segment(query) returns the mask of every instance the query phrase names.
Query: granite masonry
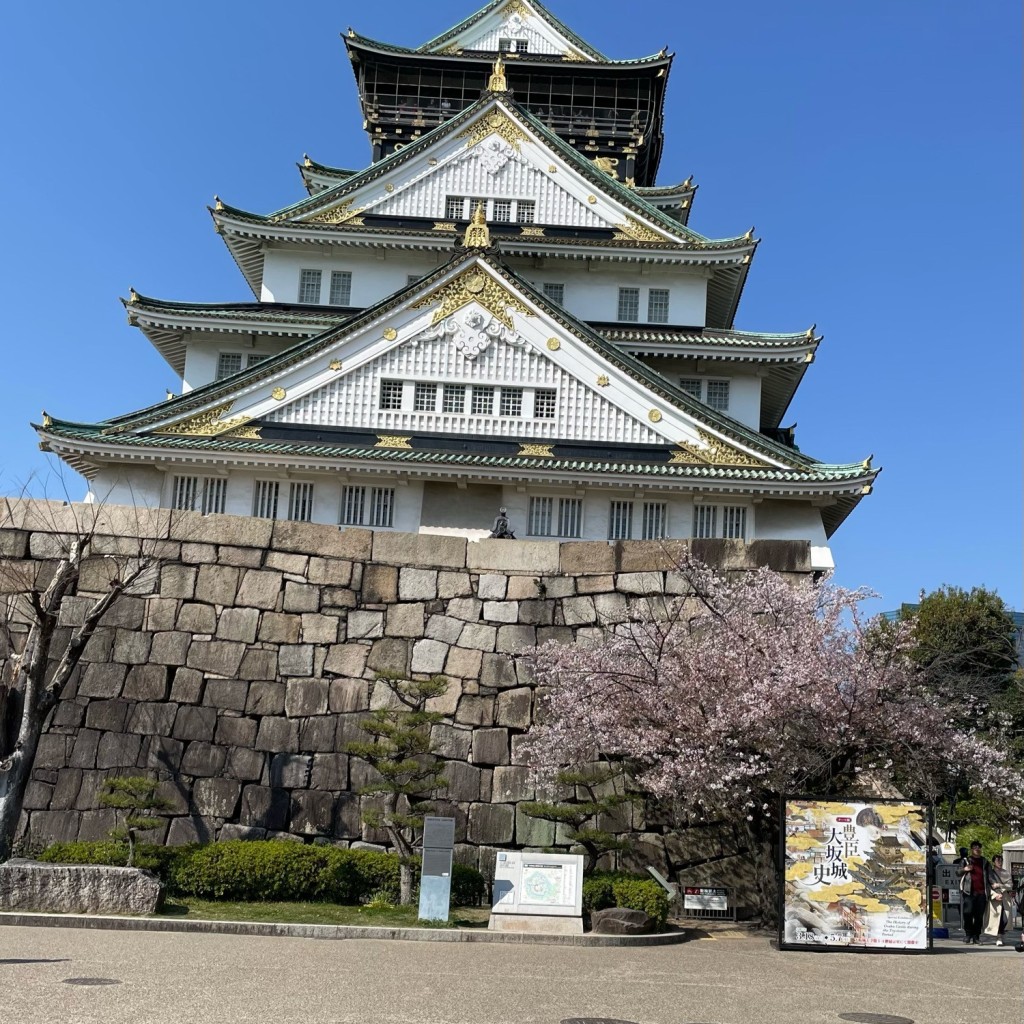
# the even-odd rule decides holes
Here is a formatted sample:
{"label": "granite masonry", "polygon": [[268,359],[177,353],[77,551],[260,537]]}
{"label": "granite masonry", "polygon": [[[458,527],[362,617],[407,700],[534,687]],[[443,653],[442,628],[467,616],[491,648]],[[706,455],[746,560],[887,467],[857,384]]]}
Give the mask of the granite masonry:
{"label": "granite masonry", "polygon": [[[369,778],[366,764],[344,753],[349,741],[365,738],[359,721],[388,694],[380,672],[447,677],[448,691],[428,705],[446,717],[433,732],[435,751],[447,761],[447,791],[437,810],[456,817],[458,860],[490,871],[495,849],[566,845],[556,825],[527,817],[517,806],[535,796],[522,747],[535,709],[535,686],[518,655],[545,641],[568,643],[598,639],[604,630],[638,617],[669,614],[688,598],[675,565],[681,542],[483,541],[183,512],[0,501],[0,589],[11,591],[12,575],[30,571],[43,581],[75,521],[96,521],[96,535],[76,593],[63,601],[56,647],[66,640],[93,598],[105,590],[113,558],[130,557],[140,541],[164,560],[138,592],[122,597],[108,612],[42,736],[25,804],[22,830],[30,850],[52,840],[103,839],[114,824],[113,811],[99,808],[99,786],[108,775],[154,774],[173,809],[155,839],[173,844],[241,837],[281,837],[346,845],[382,842],[383,836],[362,824],[359,789]],[[634,847],[621,863],[685,869],[687,881],[706,882],[730,874],[731,838],[715,827],[670,834],[638,804],[620,812],[610,826],[633,835]],[[795,541],[694,541],[697,555],[730,571],[764,565],[797,574],[809,572],[809,546]]]}

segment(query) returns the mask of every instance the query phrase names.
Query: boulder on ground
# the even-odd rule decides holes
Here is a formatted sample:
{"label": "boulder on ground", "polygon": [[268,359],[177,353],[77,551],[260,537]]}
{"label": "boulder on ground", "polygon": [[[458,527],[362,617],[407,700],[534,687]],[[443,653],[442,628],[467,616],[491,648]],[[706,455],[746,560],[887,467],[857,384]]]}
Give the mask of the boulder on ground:
{"label": "boulder on ground", "polygon": [[162,900],[164,887],[154,874],[143,869],[97,865],[61,865],[13,859],[0,865],[0,910],[50,913],[151,914],[157,910]]}
{"label": "boulder on ground", "polygon": [[591,930],[593,934],[616,935],[636,935],[649,934],[655,930],[655,920],[642,911],[626,908],[617,907],[591,912]]}

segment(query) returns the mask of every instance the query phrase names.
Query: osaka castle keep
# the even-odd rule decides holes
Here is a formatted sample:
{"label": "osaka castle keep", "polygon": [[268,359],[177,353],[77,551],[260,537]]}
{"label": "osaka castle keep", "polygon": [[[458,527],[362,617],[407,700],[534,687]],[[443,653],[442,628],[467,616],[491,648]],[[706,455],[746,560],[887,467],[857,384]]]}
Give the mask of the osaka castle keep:
{"label": "osaka castle keep", "polygon": [[181,377],[180,395],[94,424],[43,417],[41,444],[88,478],[94,500],[412,532],[485,538],[502,507],[517,538],[802,540],[809,543],[813,569],[832,567],[829,538],[866,493],[878,472],[869,461],[831,465],[801,452],[783,418],[821,340],[814,330],[761,334],[733,327],[757,242],[752,232],[713,240],[688,226],[697,187],[690,178],[672,186],[655,184],[663,147],[663,110],[672,54],[613,60],[594,49],[534,0],[497,0],[417,49],[375,41],[349,30],[344,40],[357,84],[373,160],[362,170],[336,168],[305,158],[299,168],[307,196],[272,213],[251,213],[216,199],[212,221],[255,298],[244,302],[188,303],[129,292],[127,315]]}

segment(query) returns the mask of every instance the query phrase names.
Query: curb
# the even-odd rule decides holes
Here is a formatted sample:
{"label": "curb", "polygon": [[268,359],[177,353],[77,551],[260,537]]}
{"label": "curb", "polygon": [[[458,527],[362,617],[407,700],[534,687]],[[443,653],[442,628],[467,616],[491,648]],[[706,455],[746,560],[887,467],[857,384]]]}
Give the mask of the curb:
{"label": "curb", "polygon": [[167,918],[0,912],[0,925],[38,927],[238,935],[245,936],[290,937],[334,940],[355,939],[444,942],[471,942],[603,947],[634,947],[670,945],[687,942],[686,930],[640,936],[568,935],[497,932],[466,929],[379,927],[200,920],[187,921]]}

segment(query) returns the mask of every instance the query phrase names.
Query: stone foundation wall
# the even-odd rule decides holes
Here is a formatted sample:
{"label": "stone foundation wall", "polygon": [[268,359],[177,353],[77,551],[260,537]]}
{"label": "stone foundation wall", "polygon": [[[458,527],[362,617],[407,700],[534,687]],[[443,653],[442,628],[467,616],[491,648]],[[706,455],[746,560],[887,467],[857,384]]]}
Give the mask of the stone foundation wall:
{"label": "stone foundation wall", "polygon": [[[364,738],[359,721],[388,694],[380,671],[447,676],[448,692],[429,703],[446,718],[433,728],[436,751],[447,760],[448,790],[438,810],[456,817],[457,859],[489,871],[495,848],[564,844],[553,824],[528,818],[517,805],[534,797],[521,745],[533,719],[535,689],[517,654],[549,639],[572,644],[632,618],[668,613],[685,599],[683,581],[673,569],[678,543],[482,541],[187,513],[14,502],[0,504],[0,590],[12,590],[11,575],[28,570],[45,580],[48,562],[59,556],[72,517],[99,516],[92,555],[84,565],[77,594],[64,599],[58,647],[110,577],[111,558],[133,554],[136,534],[167,560],[138,593],[121,598],[102,620],[42,739],[25,805],[24,827],[29,843],[104,838],[114,824],[113,811],[98,808],[98,789],[106,776],[156,773],[174,809],[157,839],[174,844],[237,837],[287,836],[340,843],[380,842],[384,837],[361,823],[360,787],[369,779],[366,764],[344,753],[347,742]],[[623,811],[617,828],[634,833],[635,851],[625,859],[641,864],[691,863],[695,883],[722,875],[714,868],[734,850],[714,828],[668,840],[639,806]],[[705,560],[732,570],[765,564],[794,573],[809,572],[809,547],[802,542],[697,541],[692,546]]]}

